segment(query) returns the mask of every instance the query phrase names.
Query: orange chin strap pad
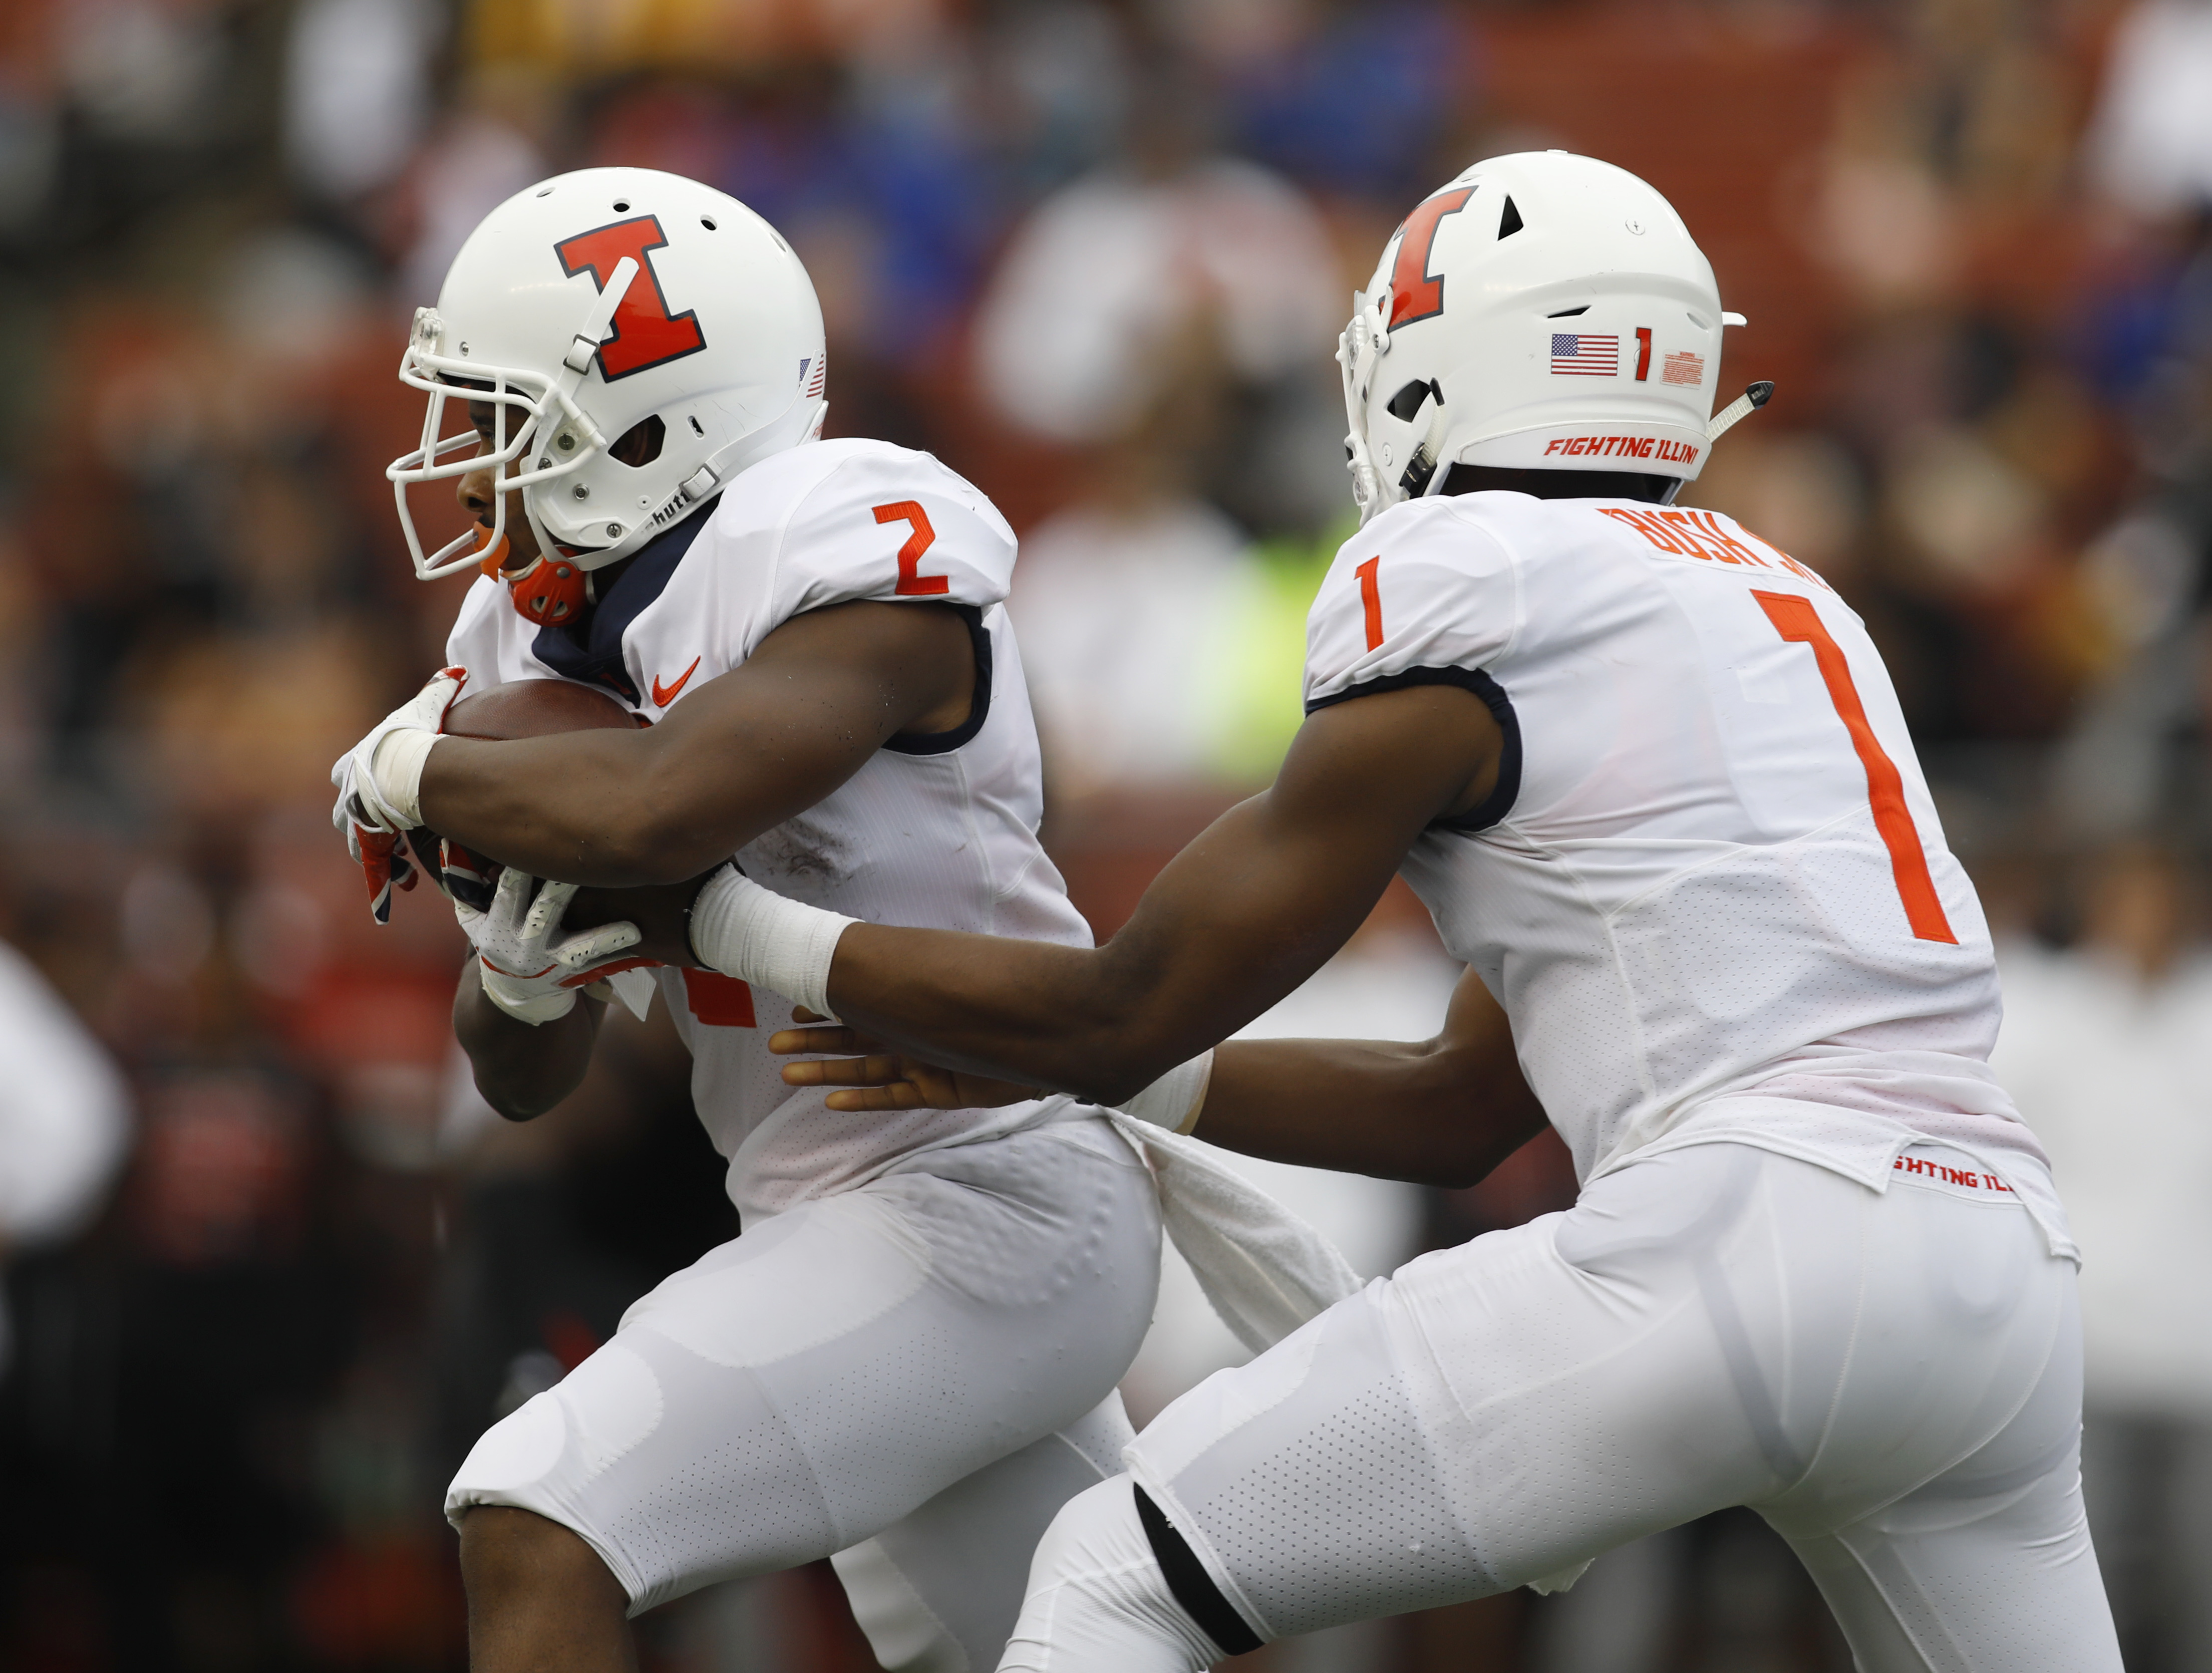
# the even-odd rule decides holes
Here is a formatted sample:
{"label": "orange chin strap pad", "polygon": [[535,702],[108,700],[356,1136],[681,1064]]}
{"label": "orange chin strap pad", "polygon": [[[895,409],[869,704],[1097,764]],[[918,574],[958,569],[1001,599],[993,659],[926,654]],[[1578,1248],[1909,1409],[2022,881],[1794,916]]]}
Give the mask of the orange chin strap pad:
{"label": "orange chin strap pad", "polygon": [[586,571],[572,559],[541,555],[519,574],[501,573],[517,611],[532,623],[544,626],[572,620],[580,612],[587,599]]}

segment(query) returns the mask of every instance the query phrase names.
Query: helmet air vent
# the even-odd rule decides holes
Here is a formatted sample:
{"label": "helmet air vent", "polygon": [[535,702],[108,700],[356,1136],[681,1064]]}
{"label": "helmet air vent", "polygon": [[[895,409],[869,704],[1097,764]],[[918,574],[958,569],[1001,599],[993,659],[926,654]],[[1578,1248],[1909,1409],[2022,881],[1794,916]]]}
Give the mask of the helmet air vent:
{"label": "helmet air vent", "polygon": [[700,219],[701,224],[706,230],[712,232],[718,229],[717,223],[713,218],[702,216]]}
{"label": "helmet air vent", "polygon": [[1548,319],[1555,319],[1580,316],[1588,313],[1589,305],[1586,304],[1556,312],[1547,315]]}
{"label": "helmet air vent", "polygon": [[612,205],[613,211],[617,213],[626,213],[629,211],[631,205],[628,200],[616,200]]}
{"label": "helmet air vent", "polygon": [[641,468],[659,458],[665,441],[665,426],[659,415],[649,415],[623,435],[608,451],[612,459],[632,468]]}
{"label": "helmet air vent", "polygon": [[1513,199],[1509,195],[1504,200],[1497,238],[1500,240],[1523,229],[1524,223]]}
{"label": "helmet air vent", "polygon": [[1434,381],[1413,381],[1407,384],[1399,390],[1387,405],[1387,410],[1393,417],[1402,423],[1411,423],[1431,393],[1441,402],[1441,390]]}

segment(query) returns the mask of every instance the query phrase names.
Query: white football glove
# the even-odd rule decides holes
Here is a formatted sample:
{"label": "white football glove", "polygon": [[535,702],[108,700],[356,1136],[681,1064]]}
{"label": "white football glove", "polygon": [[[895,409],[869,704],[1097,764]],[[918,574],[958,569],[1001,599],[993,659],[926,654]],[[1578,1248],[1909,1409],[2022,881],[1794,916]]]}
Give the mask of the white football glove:
{"label": "white football glove", "polygon": [[635,924],[622,921],[561,936],[561,921],[578,885],[548,882],[532,897],[535,879],[511,866],[502,873],[489,912],[477,912],[456,900],[455,914],[477,951],[483,990],[491,1001],[507,1014],[535,1026],[565,1016],[574,1006],[578,989],[614,973],[607,967],[635,968],[640,961],[621,959],[620,955],[640,942],[642,935]]}
{"label": "white football glove", "polygon": [[459,697],[468,677],[465,668],[450,667],[441,671],[413,697],[390,714],[332,766],[331,780],[338,794],[333,811],[333,824],[343,832],[349,823],[369,830],[401,831],[420,825],[419,790],[422,766],[452,704]]}

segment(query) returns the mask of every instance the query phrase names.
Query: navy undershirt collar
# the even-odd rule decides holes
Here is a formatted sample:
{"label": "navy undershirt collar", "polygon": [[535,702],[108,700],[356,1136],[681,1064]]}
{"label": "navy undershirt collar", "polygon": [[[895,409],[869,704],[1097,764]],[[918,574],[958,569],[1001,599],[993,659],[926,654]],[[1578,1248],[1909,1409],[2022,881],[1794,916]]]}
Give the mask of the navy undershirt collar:
{"label": "navy undershirt collar", "polygon": [[672,529],[646,544],[598,601],[580,640],[573,626],[550,624],[539,630],[532,648],[537,659],[562,677],[611,689],[633,707],[642,707],[640,694],[623,662],[623,637],[629,626],[660,596],[698,533],[714,514],[719,495]]}

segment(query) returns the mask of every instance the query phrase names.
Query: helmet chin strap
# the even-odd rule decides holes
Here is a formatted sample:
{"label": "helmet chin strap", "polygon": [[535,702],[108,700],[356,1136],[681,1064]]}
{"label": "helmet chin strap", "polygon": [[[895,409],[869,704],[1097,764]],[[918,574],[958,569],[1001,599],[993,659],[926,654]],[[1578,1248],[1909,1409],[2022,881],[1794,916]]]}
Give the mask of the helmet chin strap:
{"label": "helmet chin strap", "polygon": [[482,529],[478,534],[478,572],[504,586],[518,614],[538,627],[573,621],[593,599],[591,576],[574,561],[541,542],[538,555],[518,571],[506,567],[514,552],[508,535],[494,529]]}
{"label": "helmet chin strap", "polygon": [[557,386],[562,395],[572,398],[590,369],[614,315],[641,270],[635,259],[626,255],[621,258],[562,358],[565,373]]}
{"label": "helmet chin strap", "polygon": [[1425,468],[1429,473],[1422,482],[1418,496],[1425,498],[1439,495],[1450,468],[1440,458],[1442,445],[1449,427],[1449,409],[1442,401],[1436,401],[1431,422],[1408,468],[1409,476],[1416,469]]}
{"label": "helmet chin strap", "polygon": [[514,608],[525,619],[541,626],[565,624],[576,618],[591,599],[590,576],[574,561],[555,553],[542,553],[524,569],[515,574],[501,573]]}
{"label": "helmet chin strap", "polygon": [[[540,404],[539,431],[532,436],[532,452],[545,442],[544,428],[557,408],[564,407],[580,417],[583,410],[576,405],[574,398],[587,376],[616,313],[641,270],[635,259],[625,255],[618,261],[562,357],[562,373]],[[581,569],[580,558],[562,557],[534,506],[535,490],[521,490],[524,513],[537,538],[540,553]],[[600,436],[589,417],[585,418],[592,443],[605,451],[613,440]],[[573,603],[581,604],[586,597],[580,586]],[[518,593],[517,606],[523,608]]]}

